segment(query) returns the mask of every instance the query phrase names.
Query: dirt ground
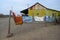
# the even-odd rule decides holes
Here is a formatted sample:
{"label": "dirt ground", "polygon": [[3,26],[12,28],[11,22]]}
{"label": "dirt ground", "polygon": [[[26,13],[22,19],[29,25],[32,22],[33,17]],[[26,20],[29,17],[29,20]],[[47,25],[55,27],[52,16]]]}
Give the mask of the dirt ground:
{"label": "dirt ground", "polygon": [[11,33],[15,34],[11,37],[9,38],[6,37],[8,33],[8,30],[9,18],[0,18],[0,40],[60,40],[60,25],[56,25],[50,24],[44,25],[46,24],[41,22],[39,23],[34,22],[32,23],[23,23],[23,25],[15,25],[14,21],[11,17]]}

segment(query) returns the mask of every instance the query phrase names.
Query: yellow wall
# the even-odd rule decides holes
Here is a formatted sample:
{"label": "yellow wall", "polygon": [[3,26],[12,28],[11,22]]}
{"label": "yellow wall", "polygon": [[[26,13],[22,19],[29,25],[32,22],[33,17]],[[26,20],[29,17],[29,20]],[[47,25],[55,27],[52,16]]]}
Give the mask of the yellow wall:
{"label": "yellow wall", "polygon": [[52,10],[41,9],[39,10],[34,9],[32,10],[28,9],[28,15],[31,16],[37,16],[37,13],[39,13],[38,17],[39,16],[42,16],[40,17],[47,15],[52,16],[53,13],[57,14],[55,15],[58,16],[58,15],[60,12],[59,12]]}
{"label": "yellow wall", "polygon": [[47,12],[49,16],[52,16],[53,13],[55,13],[57,17],[59,12],[52,10],[46,10],[49,12]]}
{"label": "yellow wall", "polygon": [[49,10],[48,9],[46,13],[48,13],[46,15],[52,16],[52,12],[54,11]]}
{"label": "yellow wall", "polygon": [[38,16],[45,16],[45,10],[44,9],[38,10],[35,9],[33,10],[28,9],[28,15],[31,16],[37,16],[37,13],[40,14]]}

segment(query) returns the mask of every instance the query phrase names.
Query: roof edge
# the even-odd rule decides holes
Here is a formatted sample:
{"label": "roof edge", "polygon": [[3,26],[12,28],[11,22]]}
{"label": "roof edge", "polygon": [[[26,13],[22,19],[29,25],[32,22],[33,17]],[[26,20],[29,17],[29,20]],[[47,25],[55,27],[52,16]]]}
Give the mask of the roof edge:
{"label": "roof edge", "polygon": [[[37,4],[41,5],[43,7],[48,10],[52,10],[55,11],[60,12],[60,11],[53,9],[48,8],[44,6],[38,2],[28,8],[24,9],[25,10],[30,8]],[[23,11],[23,10],[22,9],[22,11]],[[21,12],[21,11],[20,10],[20,12]]]}

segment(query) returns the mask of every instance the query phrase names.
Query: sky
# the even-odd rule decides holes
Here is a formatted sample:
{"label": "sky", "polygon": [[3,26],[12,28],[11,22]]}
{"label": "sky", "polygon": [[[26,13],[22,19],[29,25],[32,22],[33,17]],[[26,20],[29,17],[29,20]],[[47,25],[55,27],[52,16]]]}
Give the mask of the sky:
{"label": "sky", "polygon": [[14,11],[16,14],[20,14],[20,10],[21,11],[31,6],[37,2],[38,2],[44,6],[51,9],[59,10],[60,12],[60,0],[0,0],[0,14],[9,15],[10,10]]}

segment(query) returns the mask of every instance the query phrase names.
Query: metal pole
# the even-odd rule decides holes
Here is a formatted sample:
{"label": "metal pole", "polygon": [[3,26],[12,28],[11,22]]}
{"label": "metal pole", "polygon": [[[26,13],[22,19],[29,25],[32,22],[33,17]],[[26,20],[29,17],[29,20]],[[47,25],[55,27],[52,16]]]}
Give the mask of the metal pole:
{"label": "metal pole", "polygon": [[7,38],[8,37],[14,36],[12,35],[14,34],[10,32],[11,22],[11,13],[12,11],[10,9],[9,21],[8,32]]}

